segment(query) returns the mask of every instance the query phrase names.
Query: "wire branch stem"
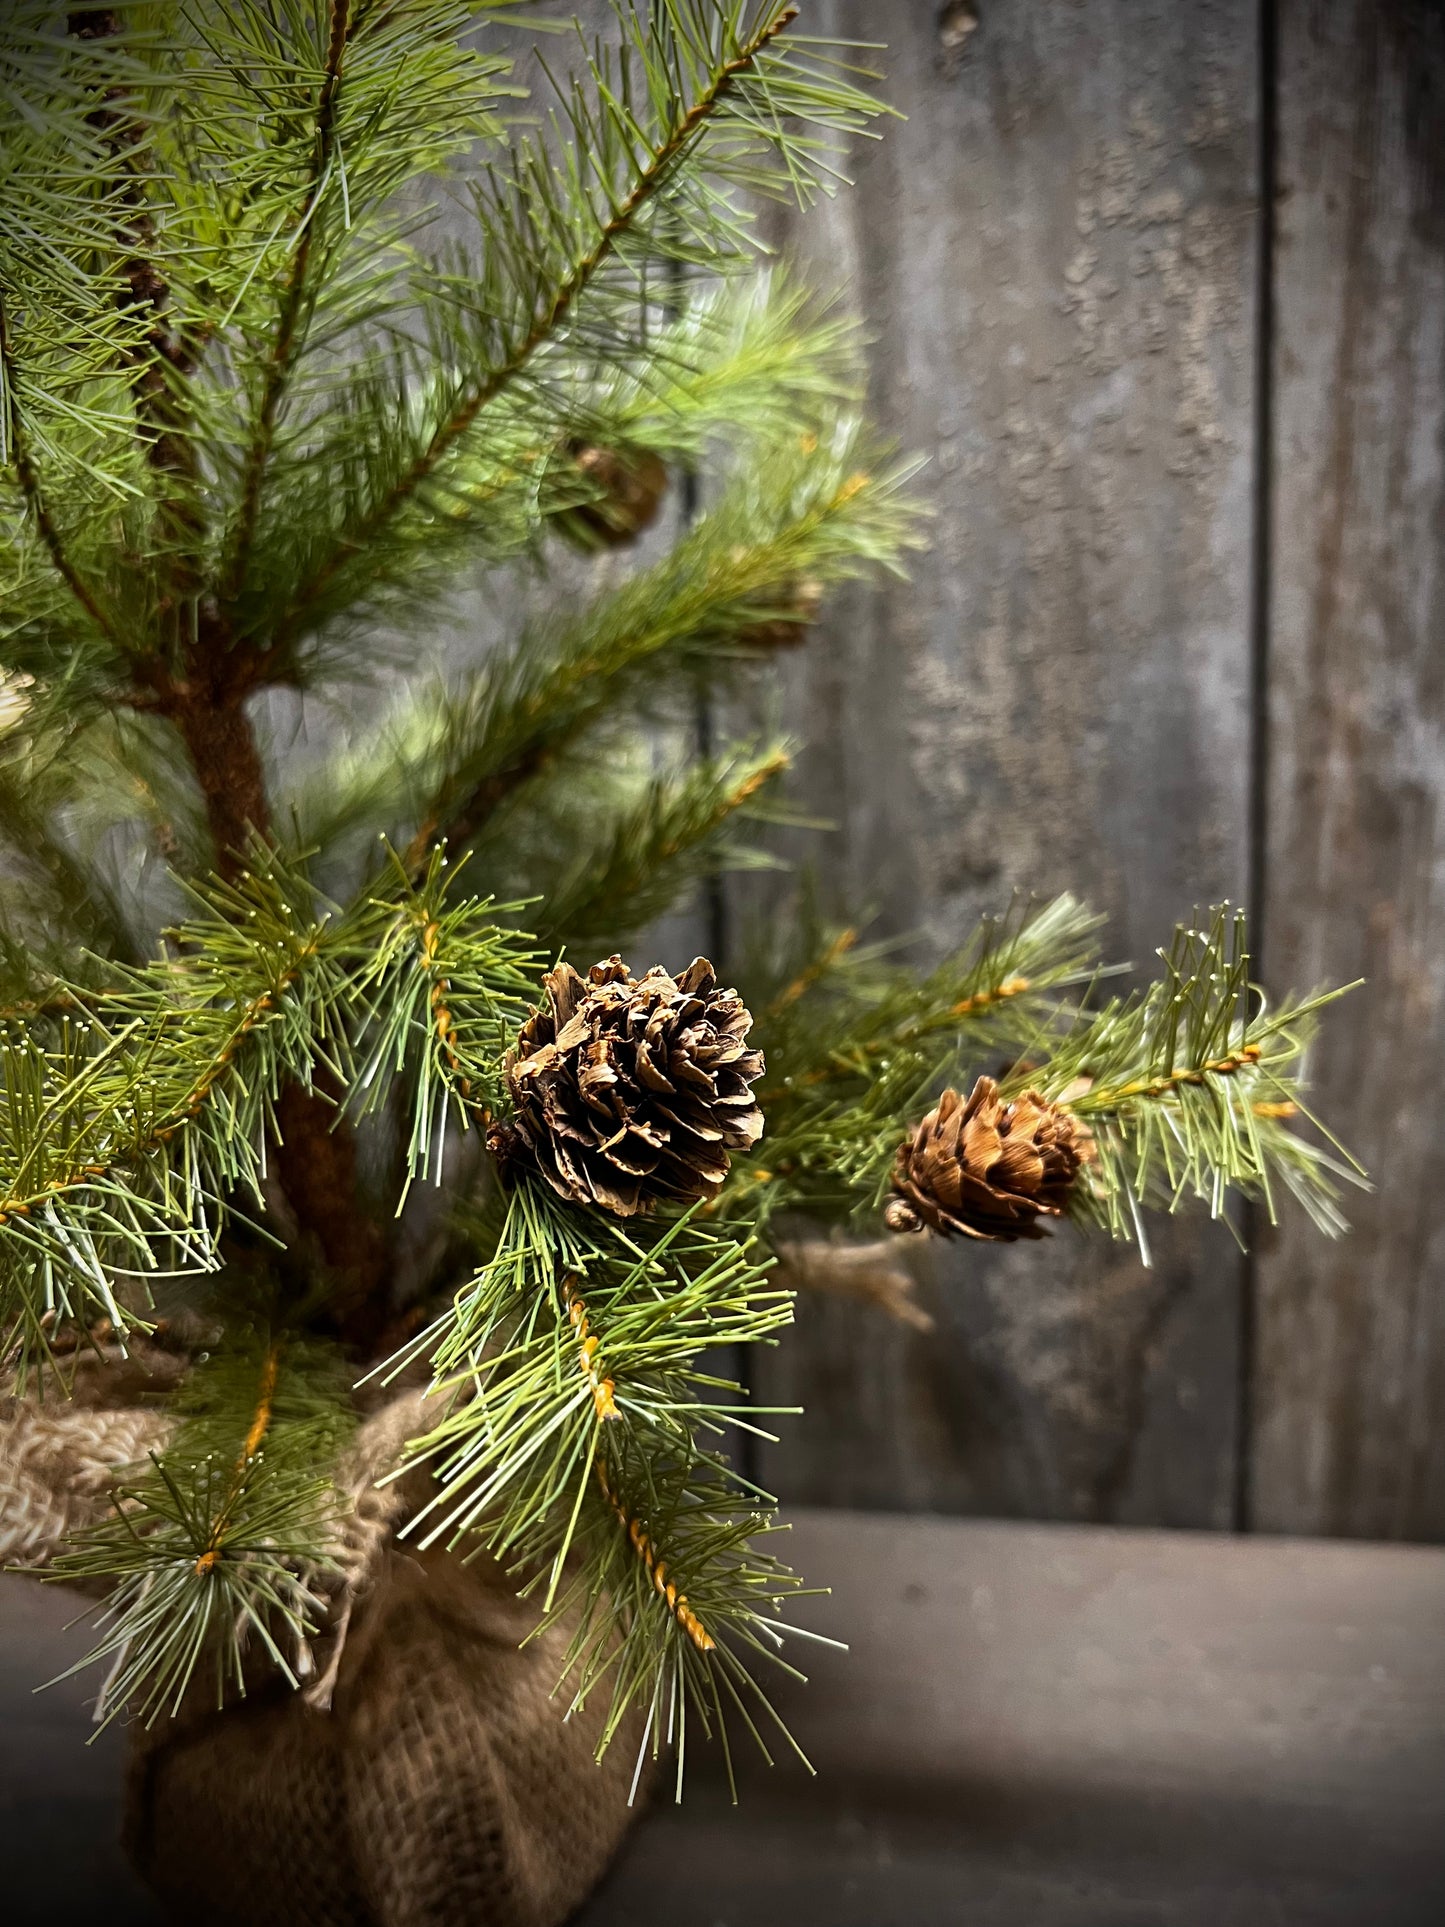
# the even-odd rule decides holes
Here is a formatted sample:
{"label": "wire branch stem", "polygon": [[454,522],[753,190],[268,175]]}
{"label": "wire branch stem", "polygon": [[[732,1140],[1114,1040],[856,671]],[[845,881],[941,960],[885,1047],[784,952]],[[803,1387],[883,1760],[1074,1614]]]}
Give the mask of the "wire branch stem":
{"label": "wire branch stem", "polygon": [[[460,842],[475,836],[518,788],[551,765],[567,745],[587,726],[588,715],[574,715],[559,727],[552,714],[552,688],[542,688],[530,697],[528,714],[536,717],[536,733],[502,769],[490,771],[455,801],[448,797],[445,785],[407,847],[401,862],[413,881],[421,873],[435,839],[443,833]],[[795,539],[811,535],[866,488],[872,478],[862,469],[849,474],[828,499],[816,504],[788,531]],[[687,632],[687,623],[662,625],[634,639],[628,660],[638,662]],[[612,673],[608,661],[586,658],[560,665],[556,676],[565,675],[570,686]],[[746,781],[734,807],[746,801],[788,761],[779,751],[780,764],[770,764]]]}
{"label": "wire branch stem", "polygon": [[84,613],[114,643],[117,639],[114,628],[96,598],[71,561],[46,502],[30,449],[20,410],[17,388],[17,365],[3,291],[0,291],[0,362],[8,419],[4,424],[8,431],[17,478],[23,495],[55,569]]}
{"label": "wire branch stem", "polygon": [[429,919],[422,930],[422,964],[432,981],[429,1000],[436,1035],[459,1094],[465,1102],[471,1103],[472,1085],[462,1064],[455,1023],[449,1005],[450,981],[437,964],[437,946],[441,928],[435,920]]}
{"label": "wire branch stem", "polygon": [[570,1272],[563,1281],[563,1295],[570,1323],[577,1337],[579,1369],[590,1387],[598,1420],[620,1420],[621,1414],[615,1402],[615,1380],[603,1373],[596,1360],[601,1341],[591,1329],[585,1302],[577,1292],[577,1275]]}
{"label": "wire branch stem", "polygon": [[[144,339],[126,351],[138,429],[149,467],[171,485],[158,505],[160,520],[177,552],[173,566],[177,598],[193,596],[201,584],[193,555],[203,529],[197,493],[197,462],[188,415],[174,384],[194,368],[195,350],[169,322],[171,288],[157,263],[156,229],[146,198],[146,165],[141,125],[122,87],[106,87],[88,121],[109,152],[118,179],[118,235],[127,253],[120,266],[121,286],[116,295],[117,309],[147,318]],[[87,42],[119,36],[124,23],[117,8],[69,12],[66,25],[70,36]]]}
{"label": "wire branch stem", "polygon": [[407,846],[402,861],[408,876],[415,882],[425,868],[433,844],[443,831],[456,843],[468,842],[515,791],[553,763],[566,738],[560,736],[544,744],[532,744],[505,768],[488,774],[455,803],[437,801]]}
{"label": "wire branch stem", "polygon": [[707,1653],[715,1649],[716,1641],[690,1607],[686,1597],[668,1577],[667,1563],[652,1542],[639,1519],[632,1514],[613,1488],[600,1455],[594,1461],[598,1483],[607,1501],[625,1530],[635,1552],[646,1568],[655,1591],[699,1652]]}
{"label": "wire branch stem", "polygon": [[[864,1064],[934,1032],[951,1028],[960,1020],[978,1016],[1029,992],[1033,987],[1031,980],[1022,976],[1014,976],[997,985],[990,986],[909,1027],[899,1035],[864,1040],[845,1053],[838,1053],[831,1062],[804,1073],[795,1080],[797,1087],[813,1087],[839,1075],[855,1075]],[[762,1105],[787,1094],[780,1088],[771,1092],[764,1090],[758,1095]],[[837,954],[836,948],[827,960],[820,960],[819,971]],[[785,1008],[787,1004],[780,1002],[774,1010]]]}
{"label": "wire branch stem", "polygon": [[280,1341],[274,1341],[268,1349],[264,1359],[254,1414],[223,1501],[213,1519],[206,1546],[195,1562],[195,1571],[199,1577],[210,1572],[222,1556],[226,1535],[252,1465],[262,1447],[272,1421],[281,1347]]}
{"label": "wire branch stem", "polygon": [[1111,1090],[1095,1087],[1082,1095],[1088,1100],[1085,1106],[1089,1110],[1112,1108],[1135,1099],[1155,1099],[1183,1086],[1203,1086],[1212,1077],[1229,1077],[1258,1064],[1262,1054],[1260,1045],[1249,1043],[1221,1057],[1199,1065],[1179,1068],[1159,1077],[1135,1080]]}
{"label": "wire branch stem", "polygon": [[766,1012],[767,1017],[776,1017],[796,1003],[821,979],[838,959],[849,952],[856,945],[858,934],[855,928],[847,928],[834,938],[824,953],[816,958],[773,998]]}

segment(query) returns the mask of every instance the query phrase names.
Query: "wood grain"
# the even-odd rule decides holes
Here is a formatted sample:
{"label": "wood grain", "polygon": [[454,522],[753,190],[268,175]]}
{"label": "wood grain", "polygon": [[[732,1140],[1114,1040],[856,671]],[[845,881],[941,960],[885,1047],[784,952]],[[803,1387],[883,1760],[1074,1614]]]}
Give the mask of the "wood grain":
{"label": "wood grain", "polygon": [[1368,978],[1319,1050],[1317,1099],[1378,1178],[1375,1197],[1352,1203],[1355,1235],[1331,1249],[1291,1221],[1260,1259],[1258,1278],[1258,1364],[1251,1464],[1254,1521],[1263,1529],[1438,1538],[1445,1534],[1445,1141],[1438,1100],[1445,1069],[1445,132],[1445,16],[1437,6],[1396,0],[1283,0],[1279,10],[1279,195],[1275,306],[1269,730],[1265,965],[1274,984]]}
{"label": "wood grain", "polygon": [[[858,189],[785,231],[816,282],[841,288],[872,331],[873,407],[888,431],[930,460],[921,486],[936,508],[935,542],[908,585],[849,594],[832,610],[823,638],[787,671],[786,711],[810,747],[800,767],[805,802],[839,826],[826,845],[825,876],[839,901],[877,906],[881,931],[918,934],[920,953],[951,943],[1014,890],[1080,890],[1113,914],[1116,951],[1143,963],[1195,903],[1248,892],[1249,609],[1256,188],[1256,7],[1237,0],[1181,7],[1158,0],[1048,7],[992,0],[964,40],[941,34],[939,9],[817,0],[811,30],[887,40],[888,95],[909,117],[853,156]],[[939,1329],[923,1340],[841,1306],[805,1304],[797,1329],[761,1371],[766,1400],[809,1408],[762,1464],[771,1485],[795,1500],[1212,1525],[1231,1520],[1240,1270],[1228,1240],[1195,1221],[1162,1232],[1152,1274],[1129,1255],[1062,1237],[1043,1249],[968,1254],[940,1267],[927,1295]]]}

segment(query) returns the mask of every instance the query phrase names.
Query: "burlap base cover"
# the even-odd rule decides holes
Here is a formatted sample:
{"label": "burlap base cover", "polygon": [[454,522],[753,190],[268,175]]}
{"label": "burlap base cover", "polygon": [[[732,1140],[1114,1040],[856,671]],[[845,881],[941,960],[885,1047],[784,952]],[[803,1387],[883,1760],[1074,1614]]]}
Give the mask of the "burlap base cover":
{"label": "burlap base cover", "polygon": [[[406,1506],[397,1484],[374,1490],[377,1467],[394,1462],[391,1447],[418,1429],[413,1393],[367,1420],[337,1475],[356,1501],[320,1671],[301,1694],[272,1677],[220,1713],[198,1700],[149,1731],[133,1727],[124,1839],[140,1873],[180,1919],[253,1927],[550,1927],[564,1920],[599,1879],[626,1831],[640,1723],[628,1721],[599,1767],[592,1758],[607,1698],[564,1722],[554,1688],[567,1636],[561,1629],[522,1645],[537,1620],[536,1604],[519,1601],[494,1562],[398,1549],[391,1536]],[[30,1398],[0,1397],[0,1556],[41,1570],[69,1533],[105,1512],[112,1467],[163,1445],[170,1423],[156,1412],[108,1406],[107,1392],[131,1399],[136,1385],[97,1371],[74,1404],[38,1408]],[[166,1369],[140,1374],[151,1392]]]}
{"label": "burlap base cover", "polygon": [[560,1634],[518,1648],[535,1622],[535,1608],[516,1599],[493,1568],[464,1568],[444,1555],[412,1557],[392,1550],[377,1584],[356,1610],[328,1714],[284,1688],[135,1737],[125,1829],[127,1849],[146,1881],[185,1919],[256,1927],[548,1927],[565,1919],[598,1880],[625,1833],[637,1731],[622,1733],[599,1767],[592,1758],[603,1702],[565,1723],[550,1693],[560,1671]]}

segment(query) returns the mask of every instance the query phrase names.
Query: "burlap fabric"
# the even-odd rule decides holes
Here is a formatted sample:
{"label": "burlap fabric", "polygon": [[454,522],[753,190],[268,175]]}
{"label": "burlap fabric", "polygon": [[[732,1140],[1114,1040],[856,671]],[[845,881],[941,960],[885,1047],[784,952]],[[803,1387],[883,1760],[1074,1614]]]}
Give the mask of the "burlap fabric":
{"label": "burlap fabric", "polygon": [[622,1735],[599,1767],[592,1759],[601,1708],[564,1723],[549,1694],[560,1669],[556,1634],[518,1650],[536,1617],[489,1569],[464,1568],[444,1555],[413,1557],[391,1550],[376,1585],[358,1607],[342,1656],[330,1712],[318,1711],[297,1694],[274,1688],[222,1713],[192,1715],[135,1741],[130,1769],[125,1834],[128,1851],[143,1876],[180,1918],[263,1927],[548,1927],[565,1919],[597,1881],[624,1835],[636,1732]]}
{"label": "burlap fabric", "polygon": [[[553,1693],[567,1636],[560,1628],[523,1646],[536,1621],[536,1605],[519,1601],[495,1564],[398,1548],[393,1532],[417,1494],[373,1483],[401,1440],[418,1430],[415,1392],[369,1418],[336,1475],[355,1501],[326,1634],[302,1694],[272,1677],[223,1713],[197,1702],[148,1733],[133,1728],[124,1838],[136,1866],[178,1919],[260,1927],[547,1927],[564,1920],[599,1879],[626,1831],[639,1727],[626,1725],[599,1767],[593,1757],[606,1699],[564,1722]],[[68,1532],[105,1512],[112,1468],[162,1444],[169,1421],[156,1412],[103,1404],[109,1373],[86,1374],[76,1405],[40,1408],[29,1397],[0,1399],[0,1545],[9,1560],[42,1567]],[[132,1375],[125,1395],[171,1371],[164,1363]]]}
{"label": "burlap fabric", "polygon": [[175,1423],[156,1403],[189,1370],[189,1357],[140,1340],[124,1355],[114,1346],[72,1359],[69,1398],[52,1385],[47,1396],[17,1395],[13,1379],[0,1376],[0,1566],[43,1571],[73,1534],[109,1514],[116,1468],[136,1463],[163,1447]]}

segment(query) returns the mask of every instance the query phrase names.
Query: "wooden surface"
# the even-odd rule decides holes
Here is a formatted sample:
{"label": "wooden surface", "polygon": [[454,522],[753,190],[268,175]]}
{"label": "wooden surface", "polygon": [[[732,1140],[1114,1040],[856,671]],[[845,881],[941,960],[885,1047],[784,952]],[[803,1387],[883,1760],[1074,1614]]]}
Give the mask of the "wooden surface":
{"label": "wooden surface", "polygon": [[1319,1056],[1318,1099],[1379,1177],[1376,1197],[1355,1204],[1356,1237],[1337,1249],[1322,1248],[1291,1222],[1258,1268],[1257,1413],[1252,1471],[1254,1517],[1267,1529],[1445,1537],[1445,1145],[1437,1096],[1445,1068],[1445,421],[1445,11],[1437,5],[1289,1],[1281,6],[1277,325],[1275,343],[1266,966],[1272,981],[1370,980]]}
{"label": "wooden surface", "polygon": [[[806,803],[839,826],[826,845],[826,874],[842,903],[877,905],[881,931],[921,934],[923,952],[957,939],[1016,890],[1076,890],[1111,914],[1113,953],[1144,963],[1194,903],[1247,895],[1249,876],[1250,620],[1258,59],[1255,0],[1099,0],[1063,7],[994,0],[951,60],[933,6],[846,1],[812,7],[817,30],[888,40],[886,94],[909,118],[855,152],[856,191],[786,229],[820,284],[842,285],[872,332],[873,408],[889,432],[929,459],[920,486],[936,510],[934,543],[907,584],[845,597],[790,674],[787,718],[812,745],[801,763]],[[1236,1481],[1241,1265],[1228,1236],[1198,1221],[1160,1229],[1154,1272],[1096,1239],[950,1254],[927,1297],[939,1329],[929,1338],[889,1330],[845,1307],[804,1305],[796,1332],[761,1367],[761,1395],[808,1411],[763,1458],[764,1479],[790,1500],[1205,1526],[1231,1523]]]}
{"label": "wooden surface", "polygon": [[[788,1554],[834,1596],[811,1602],[807,1623],[851,1642],[851,1653],[810,1652],[812,1683],[778,1698],[819,1770],[743,1764],[741,1808],[729,1808],[713,1757],[698,1752],[687,1803],[650,1812],[578,1927],[630,1927],[641,1918],[733,1927],[784,1919],[809,1927],[1257,1927],[1436,1927],[1445,1901],[1445,1551],[861,1516],[833,1512],[800,1517]],[[74,1654],[78,1635],[61,1636],[62,1601],[28,1581],[3,1579],[0,1594],[0,1852],[6,1866],[7,1924],[105,1922],[108,1927],[143,1927],[155,1918],[113,1848],[119,1747],[110,1739],[87,1751],[82,1688],[31,1697],[32,1680]]]}
{"label": "wooden surface", "polygon": [[1334,1249],[1293,1216],[1252,1265],[1196,1216],[1161,1238],[1157,1268],[1066,1238],[1040,1249],[955,1254],[924,1290],[939,1329],[924,1339],[840,1306],[804,1304],[797,1331],[758,1370],[761,1395],[808,1411],[763,1458],[763,1477],[789,1501],[1435,1539],[1445,1536],[1445,1141],[1438,1119],[1445,1027],[1445,11],[1423,0],[985,1],[972,8],[814,0],[815,29],[887,40],[888,95],[909,118],[854,154],[857,192],[779,232],[823,286],[840,286],[873,331],[873,407],[902,445],[925,454],[937,539],[908,584],[842,598],[815,647],[787,667],[783,717],[804,738],[803,801],[836,823],[822,866],[838,901],[932,953],[1017,889],[1075,888],[1112,913],[1115,951],[1147,966],[1175,919],[1221,896],[1257,907],[1264,981],[1276,990],[1367,975],[1370,985],[1329,1024],[1316,1063],[1320,1104],[1379,1179],[1375,1198],[1350,1200],[1358,1231]]}
{"label": "wooden surface", "polygon": [[[1274,990],[1366,974],[1370,986],[1331,1021],[1316,1062],[1321,1105],[1380,1179],[1375,1198],[1351,1198],[1357,1233],[1331,1249],[1295,1217],[1249,1261],[1196,1214],[1159,1232],[1153,1272],[1095,1240],[943,1255],[922,1289],[937,1330],[923,1338],[850,1305],[807,1301],[783,1346],[749,1362],[763,1403],[805,1406],[758,1470],[790,1502],[1190,1526],[1445,1538],[1445,1136],[1435,1119],[1445,1068],[1445,918],[1440,821],[1445,752],[1445,11],[1433,0],[982,0],[804,0],[808,29],[887,41],[885,93],[908,117],[852,156],[857,191],[771,230],[821,288],[839,290],[872,331],[872,408],[901,446],[922,453],[936,540],[907,583],[838,597],[815,644],[783,667],[780,720],[806,742],[798,800],[837,829],[806,843],[839,907],[930,957],[1017,890],[1077,889],[1113,916],[1112,949],[1143,964],[1193,905],[1225,897],[1257,907],[1264,979]],[[703,947],[723,957],[766,882],[733,885],[723,933],[705,903],[655,933],[649,954],[676,963]],[[527,594],[495,581],[461,606],[457,656],[515,628]],[[563,596],[630,565],[626,556],[563,568]],[[649,555],[674,532],[674,515],[642,545]],[[604,0],[585,0],[588,27],[606,24]]]}

